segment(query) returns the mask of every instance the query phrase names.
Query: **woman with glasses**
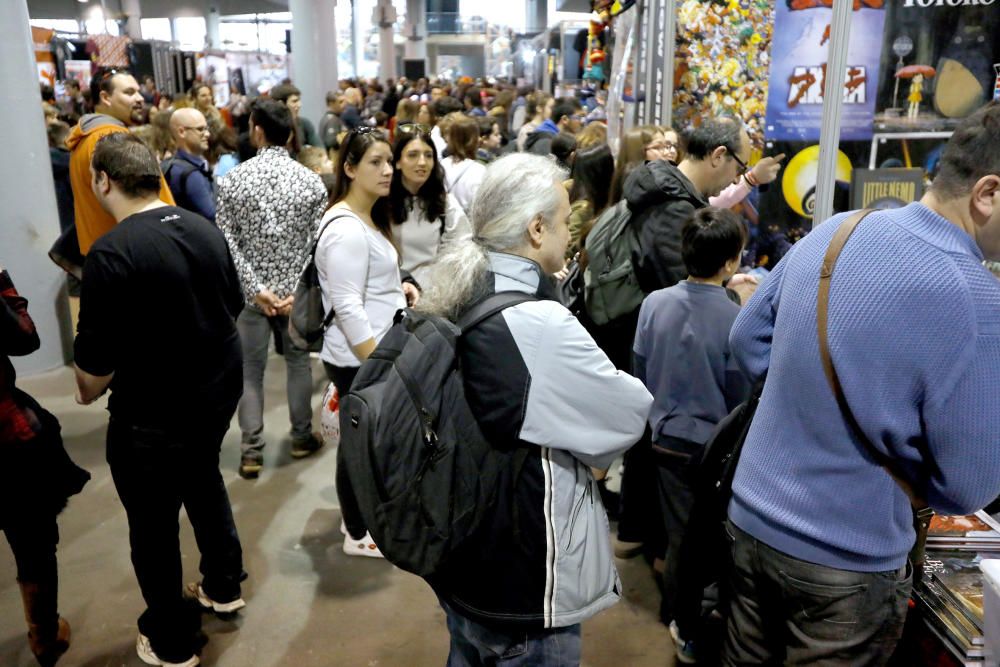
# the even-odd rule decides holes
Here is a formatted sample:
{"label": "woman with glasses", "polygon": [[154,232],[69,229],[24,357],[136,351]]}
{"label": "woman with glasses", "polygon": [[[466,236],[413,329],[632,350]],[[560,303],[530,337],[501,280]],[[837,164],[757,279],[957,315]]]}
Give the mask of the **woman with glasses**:
{"label": "woman with glasses", "polygon": [[479,143],[480,132],[476,119],[466,116],[459,116],[454,119],[447,132],[448,157],[444,158],[442,164],[445,175],[446,190],[454,196],[467,216],[471,209],[472,202],[485,175],[486,167],[476,160]]}
{"label": "woman with glasses", "polygon": [[[330,199],[332,204],[321,220],[315,260],[323,295],[323,308],[337,313],[332,324],[326,331],[320,356],[327,374],[341,396],[346,395],[361,365],[374,350],[378,342],[391,326],[396,312],[418,298],[416,288],[401,283],[398,252],[392,240],[388,198],[393,175],[391,147],[381,132],[362,125],[349,133],[339,152],[336,184]],[[344,466],[338,466],[336,483],[341,502],[345,536],[343,551],[349,555],[382,557],[362,522]]]}
{"label": "woman with glasses", "polygon": [[396,169],[393,175],[389,199],[392,235],[400,251],[402,269],[410,273],[424,291],[429,287],[427,267],[442,250],[457,240],[471,236],[471,228],[464,212],[455,197],[446,192],[443,169],[438,161],[436,149],[430,135],[430,127],[418,124],[407,124],[398,127],[393,152],[393,159]]}
{"label": "woman with glasses", "polygon": [[611,185],[610,201],[615,204],[622,199],[625,180],[635,168],[647,162],[660,159],[665,159],[666,145],[662,131],[657,126],[641,126],[627,131],[621,141],[613,179]]}

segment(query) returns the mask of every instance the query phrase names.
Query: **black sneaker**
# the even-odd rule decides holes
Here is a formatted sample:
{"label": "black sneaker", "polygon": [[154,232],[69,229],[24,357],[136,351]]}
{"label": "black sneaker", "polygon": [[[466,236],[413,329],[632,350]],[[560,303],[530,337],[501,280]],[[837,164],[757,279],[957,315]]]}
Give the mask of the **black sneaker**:
{"label": "black sneaker", "polygon": [[303,440],[293,441],[290,454],[294,458],[303,458],[311,455],[323,447],[324,441],[314,434],[311,434],[307,439]]}
{"label": "black sneaker", "polygon": [[238,472],[241,477],[245,479],[257,479],[263,466],[262,464],[262,460],[251,456],[242,456]]}

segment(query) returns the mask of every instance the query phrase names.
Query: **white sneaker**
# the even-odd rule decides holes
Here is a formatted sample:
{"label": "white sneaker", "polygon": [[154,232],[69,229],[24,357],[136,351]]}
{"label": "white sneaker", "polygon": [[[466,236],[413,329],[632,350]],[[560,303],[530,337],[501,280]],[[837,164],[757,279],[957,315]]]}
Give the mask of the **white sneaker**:
{"label": "white sneaker", "polygon": [[139,632],[136,643],[136,651],[139,658],[146,664],[155,666],[170,667],[194,667],[200,664],[200,658],[196,655],[181,663],[169,662],[160,659],[152,649],[148,637]]}
{"label": "white sneaker", "polygon": [[217,602],[209,597],[204,591],[200,583],[190,583],[185,587],[184,595],[186,598],[196,600],[205,610],[212,610],[218,613],[233,613],[245,607],[246,603],[242,598],[238,598],[232,601],[224,603]]}
{"label": "white sneaker", "polygon": [[350,556],[361,556],[375,558],[385,558],[374,542],[370,534],[367,531],[365,535],[361,540],[356,540],[348,534],[345,534],[343,549],[344,553]]}

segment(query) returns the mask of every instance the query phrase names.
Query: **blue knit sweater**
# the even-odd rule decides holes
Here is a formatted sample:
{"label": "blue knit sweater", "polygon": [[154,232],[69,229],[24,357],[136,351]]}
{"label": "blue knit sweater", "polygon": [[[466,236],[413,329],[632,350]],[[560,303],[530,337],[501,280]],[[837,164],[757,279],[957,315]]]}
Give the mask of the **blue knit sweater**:
{"label": "blue knit sweater", "polygon": [[[964,514],[979,509],[1000,495],[1000,282],[981,265],[982,256],[972,237],[920,203],[870,215],[857,229],[842,252],[832,279],[829,318],[829,340],[833,359],[851,409],[869,440],[898,461],[918,490],[939,513]],[[831,238],[844,216],[840,215],[814,229],[777,266],[737,318],[731,333],[731,346],[739,364],[753,381],[768,370],[766,386],[737,470],[729,516],[737,526],[773,548],[803,560],[852,571],[886,571],[902,567],[914,538],[907,496],[852,435],[827,384],[818,355],[816,312],[819,266]]]}

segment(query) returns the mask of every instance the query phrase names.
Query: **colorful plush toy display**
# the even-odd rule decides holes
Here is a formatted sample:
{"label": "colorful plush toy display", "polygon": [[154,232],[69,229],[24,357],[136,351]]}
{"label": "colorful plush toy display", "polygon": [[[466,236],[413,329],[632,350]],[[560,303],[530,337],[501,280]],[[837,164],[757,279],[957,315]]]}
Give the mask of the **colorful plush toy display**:
{"label": "colorful plush toy display", "polygon": [[679,7],[676,65],[680,74],[676,79],[674,102],[676,121],[688,123],[701,116],[723,113],[737,113],[744,121],[755,145],[762,145],[767,93],[774,8],[769,0],[730,0],[726,3],[697,0],[685,0]]}

